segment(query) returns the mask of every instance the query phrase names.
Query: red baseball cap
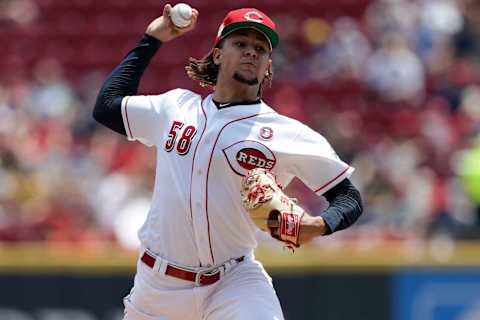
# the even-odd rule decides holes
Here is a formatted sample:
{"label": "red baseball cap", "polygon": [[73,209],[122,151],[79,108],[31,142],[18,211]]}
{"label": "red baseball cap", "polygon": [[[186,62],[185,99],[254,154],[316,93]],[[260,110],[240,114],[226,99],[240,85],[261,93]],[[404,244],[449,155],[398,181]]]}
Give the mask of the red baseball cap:
{"label": "red baseball cap", "polygon": [[279,41],[279,37],[276,31],[275,23],[265,14],[259,10],[254,8],[243,8],[228,12],[219,28],[214,44],[214,46],[217,46],[219,42],[232,32],[239,29],[246,28],[252,28],[262,33],[267,39],[272,49],[276,47]]}

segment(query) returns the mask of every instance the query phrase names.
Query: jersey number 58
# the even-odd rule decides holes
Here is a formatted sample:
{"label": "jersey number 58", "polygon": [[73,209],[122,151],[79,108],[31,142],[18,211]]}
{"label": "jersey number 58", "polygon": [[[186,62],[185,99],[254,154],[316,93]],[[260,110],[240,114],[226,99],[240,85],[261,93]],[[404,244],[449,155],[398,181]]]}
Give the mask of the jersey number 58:
{"label": "jersey number 58", "polygon": [[[176,146],[176,150],[179,155],[184,155],[188,153],[190,149],[191,142],[196,132],[196,128],[190,125],[185,127],[182,131],[184,124],[184,122],[174,121],[170,129],[167,140],[165,144],[165,150],[170,153]],[[177,134],[179,130],[181,134],[177,144]]]}

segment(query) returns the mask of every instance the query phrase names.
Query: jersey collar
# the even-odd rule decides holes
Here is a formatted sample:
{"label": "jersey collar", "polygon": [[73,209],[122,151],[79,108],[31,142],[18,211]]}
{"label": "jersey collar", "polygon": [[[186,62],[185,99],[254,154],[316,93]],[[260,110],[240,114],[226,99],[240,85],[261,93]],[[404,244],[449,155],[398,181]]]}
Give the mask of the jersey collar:
{"label": "jersey collar", "polygon": [[251,116],[252,115],[265,113],[270,112],[274,112],[274,110],[267,105],[259,98],[258,100],[246,102],[239,102],[231,103],[218,107],[216,103],[213,100],[213,94],[210,94],[204,99],[203,104],[204,109],[208,117],[215,117],[227,119],[231,120],[232,119]]}
{"label": "jersey collar", "polygon": [[212,101],[216,106],[218,110],[230,107],[241,105],[250,105],[262,103],[260,97],[253,101],[244,101],[228,103],[221,103],[214,100],[212,96]]}

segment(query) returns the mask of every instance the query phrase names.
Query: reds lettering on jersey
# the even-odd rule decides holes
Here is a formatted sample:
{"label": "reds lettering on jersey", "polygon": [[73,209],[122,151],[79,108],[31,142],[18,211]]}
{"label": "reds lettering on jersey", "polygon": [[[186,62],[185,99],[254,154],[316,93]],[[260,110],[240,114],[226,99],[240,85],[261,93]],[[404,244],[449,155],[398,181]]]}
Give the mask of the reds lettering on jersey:
{"label": "reds lettering on jersey", "polygon": [[256,246],[255,227],[241,205],[240,196],[240,179],[249,170],[255,167],[266,168],[275,173],[280,184],[286,185],[296,176],[314,191],[322,194],[353,173],[354,169],[339,159],[327,141],[319,134],[296,120],[280,115],[263,102],[256,104],[230,106],[219,110],[213,102],[211,94],[202,100],[201,96],[188,90],[176,89],[160,95],[124,97],[122,104],[122,115],[129,140],[137,140],[149,146],[157,146],[157,163],[155,184],[151,207],[146,221],[138,234],[143,245],[174,262],[194,266],[203,266],[219,264],[231,258],[250,254]]}

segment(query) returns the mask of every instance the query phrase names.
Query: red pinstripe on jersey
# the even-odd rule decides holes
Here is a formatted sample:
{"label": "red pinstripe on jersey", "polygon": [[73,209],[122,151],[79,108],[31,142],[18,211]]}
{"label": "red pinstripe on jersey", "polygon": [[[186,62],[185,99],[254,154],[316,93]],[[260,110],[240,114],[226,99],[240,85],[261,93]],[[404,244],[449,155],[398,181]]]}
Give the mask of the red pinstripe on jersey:
{"label": "red pinstripe on jersey", "polygon": [[319,188],[314,191],[315,193],[320,191],[327,187],[328,186],[336,180],[347,172],[351,167],[349,165],[347,168],[338,175]]}

